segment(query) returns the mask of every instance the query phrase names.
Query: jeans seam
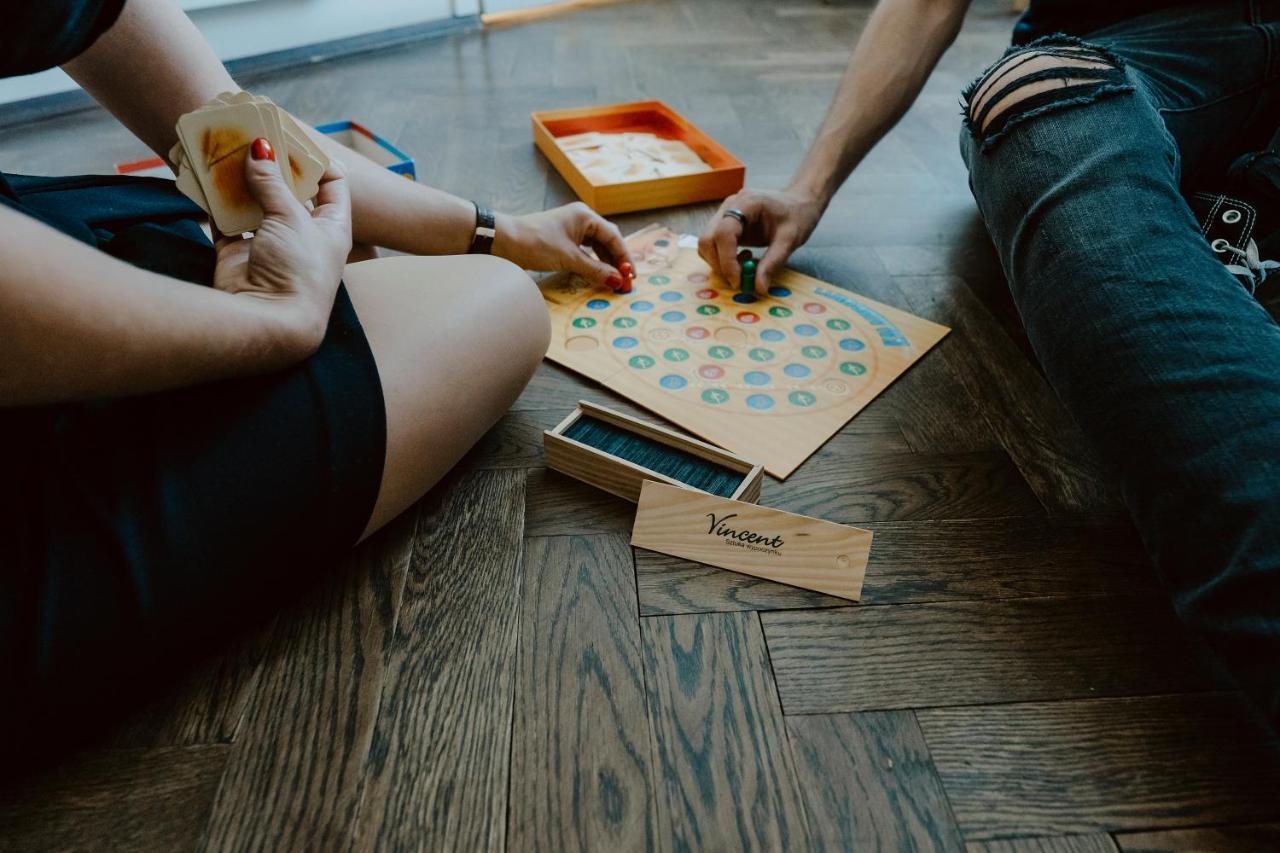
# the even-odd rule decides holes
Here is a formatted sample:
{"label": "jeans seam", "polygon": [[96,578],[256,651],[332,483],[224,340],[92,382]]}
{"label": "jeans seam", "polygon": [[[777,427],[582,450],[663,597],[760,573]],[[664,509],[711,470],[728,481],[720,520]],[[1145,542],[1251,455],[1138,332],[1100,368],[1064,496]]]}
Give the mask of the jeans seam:
{"label": "jeans seam", "polygon": [[1202,103],[1183,107],[1159,107],[1161,114],[1178,115],[1190,113],[1195,111],[1212,107],[1224,102],[1250,93],[1255,90],[1266,86],[1274,82],[1275,78],[1272,74],[1243,88]]}
{"label": "jeans seam", "polygon": [[1172,165],[1175,182],[1181,184],[1182,174],[1182,159],[1181,150],[1165,119],[1165,109],[1159,106],[1155,94],[1151,91],[1149,82],[1139,75],[1134,84],[1135,90],[1139,92],[1154,108],[1159,119],[1158,126],[1165,142],[1172,154]]}
{"label": "jeans seam", "polygon": [[1248,4],[1249,14],[1249,24],[1263,37],[1265,52],[1265,79],[1274,79],[1280,72],[1280,63],[1277,63],[1277,40],[1268,21],[1264,21],[1261,8],[1261,0],[1249,0]]}

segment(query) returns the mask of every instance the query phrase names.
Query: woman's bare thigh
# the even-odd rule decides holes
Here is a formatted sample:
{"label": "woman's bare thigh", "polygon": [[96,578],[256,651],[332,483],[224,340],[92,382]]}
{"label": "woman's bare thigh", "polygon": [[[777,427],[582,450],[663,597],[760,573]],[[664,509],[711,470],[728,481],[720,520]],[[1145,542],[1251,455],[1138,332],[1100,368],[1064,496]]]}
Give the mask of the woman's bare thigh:
{"label": "woman's bare thigh", "polygon": [[506,261],[484,256],[390,257],[349,265],[343,278],[371,346],[382,384],[387,420],[386,459],[378,498],[364,535],[369,535],[408,507],[441,478],[509,408],[528,381],[545,352],[550,334],[547,314],[538,290],[527,274]]}

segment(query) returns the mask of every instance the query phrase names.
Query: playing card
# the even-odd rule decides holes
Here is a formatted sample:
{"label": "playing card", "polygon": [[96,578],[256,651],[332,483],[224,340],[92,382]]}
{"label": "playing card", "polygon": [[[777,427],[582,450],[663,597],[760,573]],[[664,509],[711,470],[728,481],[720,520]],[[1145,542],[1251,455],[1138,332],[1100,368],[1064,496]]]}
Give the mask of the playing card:
{"label": "playing card", "polygon": [[169,160],[175,170],[178,189],[207,211],[220,231],[231,234],[254,229],[261,223],[262,213],[250,194],[243,175],[244,161],[253,140],[263,136],[273,145],[285,181],[295,198],[304,203],[316,196],[320,181],[329,164],[329,158],[293,118],[267,98],[242,91],[220,93],[198,109],[180,118],[177,129],[179,139],[169,152]]}
{"label": "playing card", "polygon": [[312,140],[303,128],[288,112],[281,110],[281,117],[286,133],[297,139],[300,144],[302,150],[322,165],[324,169],[328,168],[329,158],[320,146]]}
{"label": "playing card", "polygon": [[186,158],[181,140],[168,151],[168,159],[175,174],[177,188],[190,199],[208,213],[208,202]]}
{"label": "playing card", "polygon": [[255,101],[273,110],[273,119],[280,123],[288,147],[281,162],[288,165],[285,171],[293,186],[295,197],[304,204],[316,195],[320,181],[329,164],[329,158],[289,113],[265,98],[255,96]]}
{"label": "playing card", "polygon": [[[276,153],[276,158],[281,168],[282,175],[294,196],[300,200],[295,183],[295,172],[289,165],[290,149],[289,139],[285,136],[283,124],[281,120],[281,110],[267,99],[255,100],[251,102],[258,111],[261,118],[267,129],[267,137],[271,140]],[[279,144],[274,140],[279,140]]]}
{"label": "playing card", "polygon": [[194,174],[184,160],[178,171],[176,181],[177,188],[185,195],[202,208],[207,214],[209,210],[209,203]]}
{"label": "playing card", "polygon": [[636,181],[659,177],[663,174],[657,166],[650,164],[638,162],[632,162],[622,170],[620,176],[616,179],[618,183]]}
{"label": "playing card", "polygon": [[329,158],[288,112],[283,110],[266,98],[241,91],[236,93],[224,93],[218,97],[225,104],[254,103],[272,112],[271,122],[278,121],[287,144],[280,152],[279,161],[288,166],[283,170],[291,184],[296,198],[303,203],[313,198],[318,191],[319,182],[329,164]]}
{"label": "playing card", "polygon": [[279,123],[269,126],[257,104],[245,102],[232,105],[220,104],[183,115],[178,122],[178,132],[189,164],[207,201],[210,215],[219,231],[225,234],[237,234],[255,229],[261,224],[263,212],[249,191],[244,171],[250,145],[256,138],[265,137],[276,150],[288,150]]}
{"label": "playing card", "polygon": [[[314,198],[317,193],[320,180],[328,166],[328,157],[299,129],[300,133],[296,133],[288,126],[295,123],[289,120],[284,122],[284,132],[289,144],[287,159],[290,173],[294,183],[295,196],[302,203]],[[290,118],[284,113],[282,119]],[[315,153],[308,150],[309,146]]]}
{"label": "playing card", "polygon": [[248,92],[243,90],[233,92],[229,91],[221,93],[214,98],[210,103],[221,103],[230,105],[252,101],[261,96],[255,96]]}
{"label": "playing card", "polygon": [[581,149],[598,147],[604,139],[604,135],[598,132],[585,132],[557,138],[556,143],[563,150],[567,152]]}

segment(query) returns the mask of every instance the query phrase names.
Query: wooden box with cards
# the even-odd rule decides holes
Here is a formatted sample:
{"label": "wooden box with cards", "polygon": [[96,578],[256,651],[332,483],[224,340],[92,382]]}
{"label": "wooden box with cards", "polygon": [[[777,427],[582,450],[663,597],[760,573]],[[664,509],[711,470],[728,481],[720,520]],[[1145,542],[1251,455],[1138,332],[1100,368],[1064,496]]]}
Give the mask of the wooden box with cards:
{"label": "wooden box with cards", "polygon": [[323,151],[290,116],[267,98],[241,91],[220,94],[199,109],[181,116],[177,124],[178,141],[169,153],[169,160],[177,176],[177,187],[208,213],[218,232],[230,235],[256,230],[263,221],[263,212],[249,192],[245,175],[245,160],[255,139],[264,138],[271,144],[285,180],[295,197],[304,204],[314,198],[329,161]]}
{"label": "wooden box with cards", "polygon": [[604,215],[721,199],[743,188],[746,174],[743,163],[663,102],[655,100],[576,109],[534,112],[531,119],[535,143],[584,203]]}
{"label": "wooden box with cards", "polygon": [[544,453],[548,467],[630,501],[637,502],[644,481],[657,481],[749,502],[759,501],[763,476],[762,466],[722,449],[677,432],[586,401],[580,401],[577,408],[555,428],[544,432]]}

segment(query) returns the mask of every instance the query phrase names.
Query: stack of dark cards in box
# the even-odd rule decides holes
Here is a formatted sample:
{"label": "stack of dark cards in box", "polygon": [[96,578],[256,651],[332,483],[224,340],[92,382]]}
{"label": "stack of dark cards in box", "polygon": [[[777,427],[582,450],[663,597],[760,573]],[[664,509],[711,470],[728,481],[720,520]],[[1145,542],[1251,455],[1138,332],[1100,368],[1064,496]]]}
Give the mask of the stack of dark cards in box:
{"label": "stack of dark cards in box", "polygon": [[178,143],[169,151],[169,160],[176,171],[178,188],[208,213],[215,227],[223,234],[234,235],[257,229],[263,221],[263,212],[249,191],[245,175],[245,162],[254,139],[264,138],[272,145],[284,179],[297,199],[304,204],[316,195],[320,180],[330,162],[323,151],[290,116],[267,98],[242,92],[220,94],[198,110],[182,115],[177,124]]}

